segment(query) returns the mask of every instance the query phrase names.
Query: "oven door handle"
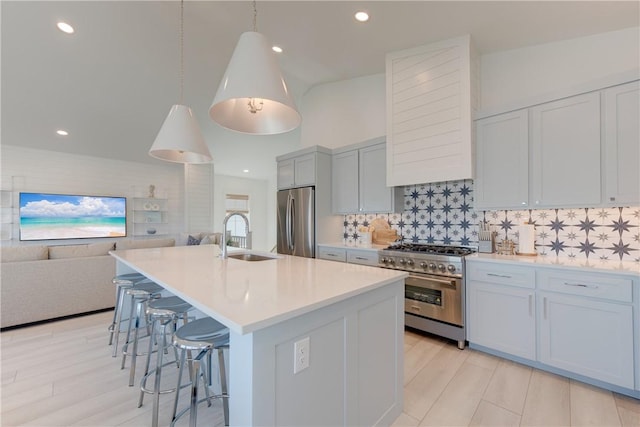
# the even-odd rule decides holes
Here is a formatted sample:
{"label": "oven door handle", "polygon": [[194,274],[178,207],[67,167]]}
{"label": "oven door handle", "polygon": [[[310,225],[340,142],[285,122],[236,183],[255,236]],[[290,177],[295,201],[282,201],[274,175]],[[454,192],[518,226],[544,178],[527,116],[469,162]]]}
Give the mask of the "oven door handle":
{"label": "oven door handle", "polygon": [[421,287],[425,287],[425,284],[432,283],[452,289],[456,289],[456,280],[452,279],[447,280],[438,278],[412,275],[410,274],[405,280],[405,284],[410,285]]}

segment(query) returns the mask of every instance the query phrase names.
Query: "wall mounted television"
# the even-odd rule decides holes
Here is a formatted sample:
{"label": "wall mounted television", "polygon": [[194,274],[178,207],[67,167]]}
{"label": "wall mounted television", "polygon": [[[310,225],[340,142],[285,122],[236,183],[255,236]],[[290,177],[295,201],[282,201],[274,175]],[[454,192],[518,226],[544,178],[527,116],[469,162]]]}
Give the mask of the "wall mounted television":
{"label": "wall mounted television", "polygon": [[126,218],[126,197],[118,197],[33,193],[21,192],[19,196],[20,236],[20,241],[70,239],[123,237],[127,235]]}

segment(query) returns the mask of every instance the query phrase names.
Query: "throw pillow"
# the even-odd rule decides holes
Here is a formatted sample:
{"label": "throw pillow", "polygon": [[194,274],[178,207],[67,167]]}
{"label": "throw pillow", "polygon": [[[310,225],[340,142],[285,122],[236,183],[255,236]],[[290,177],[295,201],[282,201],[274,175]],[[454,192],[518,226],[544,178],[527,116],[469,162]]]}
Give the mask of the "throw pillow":
{"label": "throw pillow", "polygon": [[206,235],[201,239],[200,244],[201,245],[213,244],[214,242],[214,241],[210,235]]}
{"label": "throw pillow", "polygon": [[187,242],[187,246],[194,245],[199,245],[201,240],[193,236],[189,235],[188,238]]}

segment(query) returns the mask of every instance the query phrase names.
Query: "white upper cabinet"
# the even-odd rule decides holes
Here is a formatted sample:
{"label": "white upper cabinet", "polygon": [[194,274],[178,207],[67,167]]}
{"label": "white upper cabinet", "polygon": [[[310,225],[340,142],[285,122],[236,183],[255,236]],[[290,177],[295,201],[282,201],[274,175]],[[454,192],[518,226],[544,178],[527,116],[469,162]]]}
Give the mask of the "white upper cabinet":
{"label": "white upper cabinet", "polygon": [[629,83],[604,90],[602,99],[604,116],[604,132],[605,203],[617,206],[621,204],[640,205],[640,142],[639,121],[640,89],[639,81]]}
{"label": "white upper cabinet", "polygon": [[389,188],[386,184],[386,152],[385,143],[376,143],[372,144],[364,143],[335,150],[332,156],[332,200],[333,212],[337,214],[360,213],[374,213],[401,212],[403,208],[403,191],[402,187]]}
{"label": "white upper cabinet", "polygon": [[277,170],[277,181],[278,189],[282,189],[309,186],[314,185],[316,180],[316,153],[310,153],[301,155],[297,157],[281,160],[278,161]]}
{"label": "white upper cabinet", "polygon": [[508,208],[521,209],[529,206],[528,184],[529,180],[528,153],[528,110],[521,110],[479,120],[476,123],[476,166],[477,176],[475,182],[475,208],[480,209],[504,209]]}
{"label": "white upper cabinet", "polygon": [[458,38],[439,42],[420,47],[386,54],[387,131],[387,173],[386,182],[388,186],[397,186],[473,178],[472,114],[477,103],[477,58],[473,51],[470,35]]}
{"label": "white upper cabinet", "polygon": [[532,164],[532,207],[581,206],[595,206],[601,204],[601,178],[600,95],[597,91],[535,106],[531,110]]}

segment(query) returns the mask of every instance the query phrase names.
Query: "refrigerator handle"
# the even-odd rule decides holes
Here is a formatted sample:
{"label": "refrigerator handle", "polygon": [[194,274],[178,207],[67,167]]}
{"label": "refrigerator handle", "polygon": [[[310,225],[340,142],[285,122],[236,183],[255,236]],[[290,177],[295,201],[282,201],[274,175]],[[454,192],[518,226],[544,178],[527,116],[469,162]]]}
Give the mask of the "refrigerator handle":
{"label": "refrigerator handle", "polygon": [[290,252],[292,251],[291,238],[291,205],[293,201],[292,197],[290,192],[287,196],[287,209],[284,216],[285,218],[285,222],[284,226],[286,235],[287,243],[287,248]]}
{"label": "refrigerator handle", "polygon": [[291,194],[287,194],[287,201],[285,217],[285,223],[286,241],[287,249],[291,252],[291,210],[292,198]]}
{"label": "refrigerator handle", "polygon": [[294,249],[295,245],[295,225],[296,221],[295,216],[295,198],[291,196],[291,203],[289,215],[290,215],[290,236],[289,240],[291,253],[293,254]]}

